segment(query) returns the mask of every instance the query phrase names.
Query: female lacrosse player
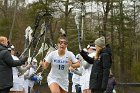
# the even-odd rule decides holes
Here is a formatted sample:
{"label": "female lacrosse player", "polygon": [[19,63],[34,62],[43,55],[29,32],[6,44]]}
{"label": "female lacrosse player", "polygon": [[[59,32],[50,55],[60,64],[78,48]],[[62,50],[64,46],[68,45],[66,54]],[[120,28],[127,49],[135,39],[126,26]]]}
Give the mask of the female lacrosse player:
{"label": "female lacrosse player", "polygon": [[[69,67],[76,68],[80,66],[80,65],[79,61],[78,61],[73,53],[67,50],[67,48],[68,42],[66,37],[64,36],[60,36],[58,39],[57,46],[58,44],[58,49],[54,51],[47,55],[44,59],[44,61],[41,61],[40,64],[41,65],[46,69],[50,63],[51,65],[51,69],[49,74],[48,75],[47,80],[49,87],[51,91],[51,93],[68,93],[68,87],[69,83],[68,78]],[[73,63],[70,62],[72,61]]]}

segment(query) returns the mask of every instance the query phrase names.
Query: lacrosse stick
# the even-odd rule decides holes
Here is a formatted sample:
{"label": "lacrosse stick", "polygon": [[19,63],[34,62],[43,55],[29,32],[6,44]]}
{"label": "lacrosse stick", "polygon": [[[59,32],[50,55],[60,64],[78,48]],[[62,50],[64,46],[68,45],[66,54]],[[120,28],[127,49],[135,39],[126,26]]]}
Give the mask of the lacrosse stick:
{"label": "lacrosse stick", "polygon": [[48,49],[48,45],[46,43],[44,44],[43,42],[38,52],[35,56],[35,58],[40,54],[47,50]]}
{"label": "lacrosse stick", "polygon": [[[36,44],[32,55],[30,65],[33,59],[36,55],[38,45],[43,35],[45,35],[46,31],[49,31],[47,30],[46,30],[45,21],[41,26],[40,38],[39,36],[38,40]],[[43,43],[43,45],[44,45],[44,44]],[[44,49],[44,46],[43,47]]]}
{"label": "lacrosse stick", "polygon": [[[37,54],[35,57],[36,57],[40,54],[47,50],[48,48],[48,46],[45,42],[45,47],[43,42],[42,45]],[[37,73],[41,66],[42,65],[39,65],[36,70],[35,73]],[[43,49],[43,47],[44,47],[44,48]]]}
{"label": "lacrosse stick", "polygon": [[[32,76],[38,76],[38,77],[42,78],[42,76],[41,76],[44,71],[44,68],[40,73],[39,71],[39,75],[40,76],[36,75],[38,71],[41,66],[42,65],[39,65],[35,72],[34,72]],[[50,46],[47,52],[46,56],[53,51],[56,50],[54,47]],[[41,80],[43,79],[39,79],[39,83],[41,84]],[[35,77],[35,78],[36,78],[37,77]]]}
{"label": "lacrosse stick", "polygon": [[[48,31],[48,26],[47,28],[45,21],[44,24],[42,26],[43,29],[41,30],[45,30],[45,31],[44,35],[45,33],[44,37],[44,43],[42,43],[42,45],[38,52],[36,56],[40,53],[42,53],[42,60],[44,56],[44,51],[48,49],[48,45],[45,43],[46,41],[46,35],[47,35],[46,31]],[[35,72],[36,74],[38,70],[39,70],[41,66],[40,64]],[[44,27],[45,27],[45,28],[44,29]],[[42,71],[42,73],[43,73],[43,72]]]}
{"label": "lacrosse stick", "polygon": [[77,12],[75,17],[75,21],[77,28],[78,36],[78,40],[79,50],[82,50],[81,44],[81,40],[80,27],[80,14],[81,13]]}
{"label": "lacrosse stick", "polygon": [[66,36],[66,33],[65,32],[61,27],[60,32],[63,36]]}
{"label": "lacrosse stick", "polygon": [[[33,31],[31,27],[29,26],[28,26],[25,31],[25,43],[24,48],[28,47],[27,46],[27,43],[30,43],[32,39],[32,36],[31,35]],[[25,71],[24,72],[20,66],[15,67],[18,69],[19,74],[26,72]],[[30,48],[29,50],[29,58],[30,56]]]}
{"label": "lacrosse stick", "polygon": [[[45,12],[41,12],[36,16],[34,26],[33,27],[34,29],[32,33],[32,38],[30,39],[30,43],[29,44],[24,50],[21,54],[20,57],[22,57],[26,52],[27,51],[28,51],[35,40],[35,37],[34,37],[37,29],[39,25],[40,20],[45,16],[46,16],[46,13]],[[39,38],[41,36],[36,37]]]}
{"label": "lacrosse stick", "polygon": [[32,35],[31,35],[33,32],[32,28],[29,26],[28,26],[25,31],[25,49],[27,47],[27,43],[30,42],[31,42],[32,38]]}

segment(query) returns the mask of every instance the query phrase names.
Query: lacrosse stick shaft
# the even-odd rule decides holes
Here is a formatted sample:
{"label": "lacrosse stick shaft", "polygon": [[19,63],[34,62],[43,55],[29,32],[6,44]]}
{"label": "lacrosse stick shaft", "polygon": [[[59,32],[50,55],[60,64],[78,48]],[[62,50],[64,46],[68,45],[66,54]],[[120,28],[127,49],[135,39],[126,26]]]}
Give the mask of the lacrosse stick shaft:
{"label": "lacrosse stick shaft", "polygon": [[81,39],[80,26],[80,16],[81,16],[79,12],[77,12],[75,17],[75,21],[77,28],[78,36],[78,40],[79,50],[81,50],[82,49],[81,44]]}
{"label": "lacrosse stick shaft", "polygon": [[79,50],[82,50],[81,43],[81,36],[79,26],[78,24],[77,26],[78,38],[78,42]]}
{"label": "lacrosse stick shaft", "polygon": [[36,74],[40,68],[42,66],[40,65],[39,65],[36,70],[35,73]]}

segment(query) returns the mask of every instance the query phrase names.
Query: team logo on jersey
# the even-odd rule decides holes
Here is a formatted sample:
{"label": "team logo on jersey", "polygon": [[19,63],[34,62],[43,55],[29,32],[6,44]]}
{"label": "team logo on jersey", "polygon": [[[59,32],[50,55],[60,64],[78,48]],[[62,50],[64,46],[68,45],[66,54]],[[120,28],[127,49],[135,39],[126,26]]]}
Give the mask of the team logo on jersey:
{"label": "team logo on jersey", "polygon": [[54,59],[54,63],[67,63],[67,60],[66,60]]}

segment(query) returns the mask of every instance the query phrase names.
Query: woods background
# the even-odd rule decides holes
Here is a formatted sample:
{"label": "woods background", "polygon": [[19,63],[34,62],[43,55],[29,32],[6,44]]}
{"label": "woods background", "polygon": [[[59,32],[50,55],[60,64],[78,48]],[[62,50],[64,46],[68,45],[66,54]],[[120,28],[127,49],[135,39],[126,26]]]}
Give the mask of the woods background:
{"label": "woods background", "polygon": [[[88,43],[92,40],[94,40],[103,34],[106,38],[106,43],[111,45],[113,57],[112,71],[116,78],[117,82],[140,82],[140,1],[138,0],[62,0],[39,0],[35,2],[31,3],[25,3],[25,0],[0,0],[0,34],[8,37],[12,44],[16,45],[16,50],[22,53],[24,48],[25,40],[25,29],[30,25],[34,30],[35,20],[36,17],[40,11],[45,11],[47,15],[44,19],[48,25],[49,31],[47,37],[54,43],[56,44],[57,38],[60,34],[60,29],[63,28],[68,36],[69,44],[68,49],[76,54],[79,52],[78,46],[77,35],[77,30],[74,18],[77,10],[76,9],[80,10],[85,13],[81,18],[81,23],[83,19],[83,24],[80,25],[81,28],[80,31],[83,31],[82,46],[86,47]],[[43,21],[41,21],[37,30],[39,34]]]}

